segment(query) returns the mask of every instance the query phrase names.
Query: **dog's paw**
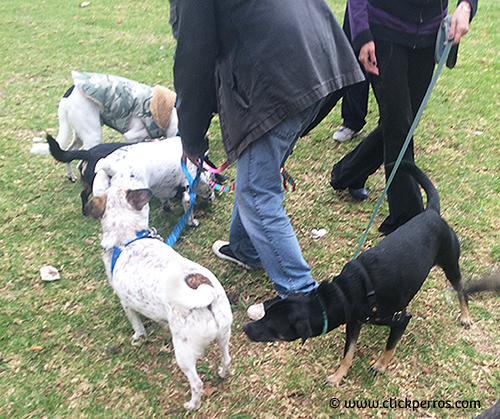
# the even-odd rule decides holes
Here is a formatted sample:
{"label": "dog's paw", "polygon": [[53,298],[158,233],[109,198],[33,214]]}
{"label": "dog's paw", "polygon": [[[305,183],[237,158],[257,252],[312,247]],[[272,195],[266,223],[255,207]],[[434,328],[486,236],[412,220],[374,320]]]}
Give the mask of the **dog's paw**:
{"label": "dog's paw", "polygon": [[381,357],[376,361],[372,361],[370,368],[374,375],[384,374],[386,370],[388,365],[388,361]]}
{"label": "dog's paw", "polygon": [[468,330],[472,326],[473,322],[471,317],[469,316],[464,316],[460,318],[461,325],[466,329]]}
{"label": "dog's paw", "polygon": [[190,220],[188,224],[192,227],[196,227],[195,228],[199,226],[200,224],[199,220],[195,219],[191,219],[193,220]]}
{"label": "dog's paw", "polygon": [[329,376],[324,380],[324,384],[326,385],[330,385],[336,387],[340,386],[341,383],[344,377],[343,375],[340,375],[336,373]]}
{"label": "dog's paw", "polygon": [[185,403],[184,404],[183,406],[185,409],[193,411],[193,410],[197,410],[200,408],[201,404],[201,400],[195,400],[195,402],[192,398],[191,400]]}
{"label": "dog's paw", "polygon": [[134,333],[133,338],[134,340],[143,339],[147,339],[147,333],[144,331],[141,331]]}
{"label": "dog's paw", "polygon": [[219,377],[223,379],[227,378],[227,377],[230,373],[230,369],[228,366],[220,365],[218,369],[218,373]]}

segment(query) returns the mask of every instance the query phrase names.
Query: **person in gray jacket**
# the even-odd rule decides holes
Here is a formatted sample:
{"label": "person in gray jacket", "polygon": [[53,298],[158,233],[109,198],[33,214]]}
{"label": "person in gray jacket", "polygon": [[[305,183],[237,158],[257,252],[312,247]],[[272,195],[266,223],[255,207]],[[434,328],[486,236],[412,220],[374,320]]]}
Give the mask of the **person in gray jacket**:
{"label": "person in gray jacket", "polygon": [[228,242],[217,241],[212,248],[219,257],[250,268],[264,267],[278,293],[277,298],[250,306],[247,313],[253,320],[263,317],[266,308],[278,298],[283,298],[290,294],[309,292],[317,286],[303,257],[291,224],[282,205],[284,197],[280,169],[291,153],[298,138],[304,135],[326,115],[340,98],[345,87],[363,81],[364,77],[349,43],[325,0],[272,0],[260,1],[236,0],[175,0],[175,15],[170,19],[177,41],[174,66],[174,84],[178,99],[179,130],[184,149],[184,157],[196,162],[208,149],[207,131],[214,113],[219,113],[222,139],[229,163],[236,162],[236,180],[234,204]]}

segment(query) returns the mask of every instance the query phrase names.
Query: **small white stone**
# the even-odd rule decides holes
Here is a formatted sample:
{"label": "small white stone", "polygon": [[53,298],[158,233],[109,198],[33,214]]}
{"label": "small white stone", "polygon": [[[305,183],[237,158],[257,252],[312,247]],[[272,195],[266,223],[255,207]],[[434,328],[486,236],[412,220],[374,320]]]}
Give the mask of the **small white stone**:
{"label": "small white stone", "polygon": [[55,267],[51,266],[45,266],[40,269],[41,278],[43,281],[50,282],[55,281],[60,279],[60,275],[58,271]]}
{"label": "small white stone", "polygon": [[311,237],[314,239],[319,239],[323,237],[327,234],[327,230],[323,228],[322,228],[318,230],[317,229],[313,229],[311,232]]}

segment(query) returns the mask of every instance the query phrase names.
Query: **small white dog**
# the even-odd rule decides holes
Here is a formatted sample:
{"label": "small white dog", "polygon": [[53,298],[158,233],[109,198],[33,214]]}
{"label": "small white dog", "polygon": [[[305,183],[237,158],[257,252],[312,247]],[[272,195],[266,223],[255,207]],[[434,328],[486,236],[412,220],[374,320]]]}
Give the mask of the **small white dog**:
{"label": "small white dog", "polygon": [[228,349],[232,319],[230,304],[222,286],[214,275],[207,269],[181,256],[161,240],[149,234],[147,212],[143,210],[152,194],[148,189],[134,190],[127,190],[111,187],[103,196],[92,198],[87,205],[87,211],[95,219],[101,219],[103,234],[101,244],[104,249],[103,259],[109,281],[120,301],[135,332],[134,339],[147,335],[145,329],[139,317],[139,313],[160,323],[168,323],[171,332],[176,359],[179,366],[189,380],[191,389],[191,400],[183,405],[187,409],[194,410],[200,408],[203,383],[197,374],[196,365],[197,359],[203,354],[206,347],[215,338],[221,347],[222,361],[218,371],[219,377],[226,377],[230,369],[230,357]]}
{"label": "small white dog", "polygon": [[[56,140],[62,149],[67,148],[73,130],[73,139],[67,150],[77,150],[83,146],[85,150],[102,143],[102,128],[103,124],[123,134],[127,142],[137,142],[165,137],[171,137],[177,135],[178,129],[178,120],[175,106],[176,94],[167,88],[157,85],[153,87],[118,76],[93,73],[84,73],[73,71],[72,75],[74,84],[65,94],[61,100],[58,107],[59,130]],[[32,147],[31,152],[49,155],[48,144],[37,144]],[[74,182],[76,179],[71,167],[71,162],[66,164],[68,179]]]}
{"label": "small white dog", "polygon": [[[182,145],[180,136],[158,141],[140,143],[122,147],[98,161],[95,167],[95,176],[93,184],[93,196],[100,196],[111,186],[116,186],[126,189],[137,189],[146,188],[151,189],[153,195],[162,201],[163,207],[166,211],[170,210],[170,198],[175,197],[178,193],[182,193],[182,203],[185,211],[189,208],[190,200],[188,189],[188,181],[181,167]],[[202,172],[197,190],[197,196],[211,201],[215,199],[214,189],[208,184],[211,175],[207,172]],[[188,158],[187,168],[192,178],[196,176],[197,168]],[[192,212],[187,221],[188,225],[199,226],[199,221],[195,219]]]}

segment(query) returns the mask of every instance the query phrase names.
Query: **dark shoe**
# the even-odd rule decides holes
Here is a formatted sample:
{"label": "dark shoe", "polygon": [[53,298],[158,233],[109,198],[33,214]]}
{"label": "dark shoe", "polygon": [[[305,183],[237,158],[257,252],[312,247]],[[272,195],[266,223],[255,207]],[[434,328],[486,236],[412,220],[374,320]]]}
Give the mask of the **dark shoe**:
{"label": "dark shoe", "polygon": [[358,201],[362,201],[366,199],[369,195],[369,192],[364,188],[356,189],[352,188],[348,188],[348,191],[351,196],[352,197],[356,200]]}
{"label": "dark shoe", "polygon": [[236,257],[230,249],[229,242],[218,240],[213,245],[212,249],[216,256],[224,260],[230,261],[237,264],[242,267],[251,271],[252,267],[250,266],[236,258]]}

